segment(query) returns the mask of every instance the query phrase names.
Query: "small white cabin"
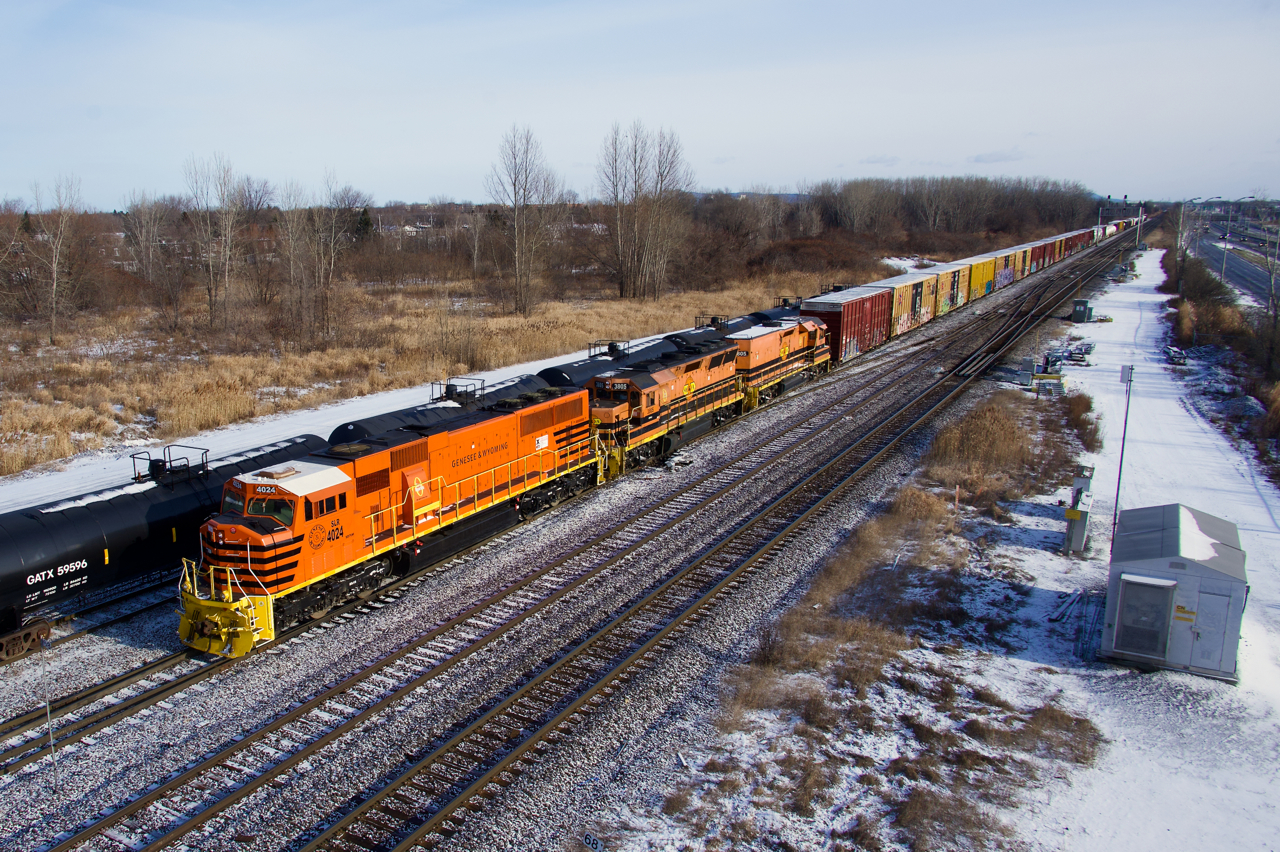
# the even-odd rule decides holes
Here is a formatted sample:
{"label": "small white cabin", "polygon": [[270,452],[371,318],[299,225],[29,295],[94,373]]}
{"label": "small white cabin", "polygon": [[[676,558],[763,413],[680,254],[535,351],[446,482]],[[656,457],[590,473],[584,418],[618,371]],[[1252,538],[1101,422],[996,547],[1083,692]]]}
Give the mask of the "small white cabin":
{"label": "small white cabin", "polygon": [[1178,503],[1123,511],[1119,516],[1112,554],[1100,657],[1136,666],[1180,670],[1236,682],[1240,628],[1248,593],[1245,559],[1235,524]]}

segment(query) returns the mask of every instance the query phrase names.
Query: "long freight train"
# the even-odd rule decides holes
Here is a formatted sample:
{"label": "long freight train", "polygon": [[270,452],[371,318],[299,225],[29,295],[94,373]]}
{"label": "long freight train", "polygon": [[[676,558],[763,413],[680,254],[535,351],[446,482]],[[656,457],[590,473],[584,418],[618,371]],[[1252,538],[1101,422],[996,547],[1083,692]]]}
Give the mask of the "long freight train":
{"label": "long freight train", "polygon": [[173,568],[180,557],[194,555],[198,529],[200,559],[183,570],[180,634],[191,647],[227,655],[243,654],[292,620],[322,613],[338,601],[374,590],[387,576],[446,557],[573,494],[668,454],[718,424],[749,411],[806,379],[1115,234],[1133,223],[1121,221],[918,271],[860,287],[841,288],[741,318],[700,318],[697,328],[638,347],[603,343],[585,359],[561,364],[492,389],[455,379],[429,404],[342,424],[325,441],[309,435],[213,464],[173,465],[157,458],[124,487],[0,515],[0,646],[7,657],[31,648],[48,629],[37,616]]}

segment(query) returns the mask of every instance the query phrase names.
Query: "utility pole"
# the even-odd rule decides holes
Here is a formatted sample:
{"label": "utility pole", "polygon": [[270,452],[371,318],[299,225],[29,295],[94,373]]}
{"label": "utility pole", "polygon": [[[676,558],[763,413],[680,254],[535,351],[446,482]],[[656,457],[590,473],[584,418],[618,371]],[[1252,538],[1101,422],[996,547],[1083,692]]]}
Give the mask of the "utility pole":
{"label": "utility pole", "polygon": [[[1223,257],[1220,277],[1224,285],[1227,281],[1225,272],[1227,257],[1229,250],[1230,229],[1232,214],[1234,208],[1229,208],[1227,224],[1223,244]],[[1254,196],[1247,196],[1236,200],[1233,204],[1238,204],[1244,201],[1253,200]]]}
{"label": "utility pole", "polygon": [[1111,548],[1110,552],[1114,552],[1115,534],[1117,525],[1125,445],[1127,434],[1127,425],[1133,378],[1134,367],[1131,365],[1121,367],[1121,382],[1126,385],[1126,402],[1124,422],[1122,433],[1122,441],[1117,478],[1117,486],[1115,502],[1113,510],[1113,521],[1111,535]]}
{"label": "utility pole", "polygon": [[1195,203],[1201,199],[1197,197],[1193,199],[1186,200],[1180,204],[1179,211],[1179,221],[1177,238],[1178,262],[1178,295],[1182,296],[1182,287],[1187,247],[1183,227],[1185,208],[1188,203]]}

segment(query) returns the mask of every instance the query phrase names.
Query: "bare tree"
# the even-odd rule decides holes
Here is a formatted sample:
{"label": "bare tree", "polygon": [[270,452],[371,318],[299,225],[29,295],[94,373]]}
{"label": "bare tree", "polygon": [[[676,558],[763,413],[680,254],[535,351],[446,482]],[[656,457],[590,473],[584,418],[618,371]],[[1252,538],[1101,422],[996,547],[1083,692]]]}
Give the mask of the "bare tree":
{"label": "bare tree", "polygon": [[467,247],[471,257],[472,267],[472,280],[479,280],[480,259],[483,247],[486,230],[486,219],[485,212],[480,205],[472,205],[468,220],[465,226],[468,230],[467,235]]}
{"label": "bare tree", "polygon": [[512,262],[512,285],[515,310],[528,316],[536,302],[533,279],[535,266],[541,253],[553,237],[556,227],[563,221],[566,210],[564,189],[560,179],[547,164],[540,144],[529,129],[513,126],[500,142],[499,159],[486,179],[486,188],[494,202],[500,206],[504,226],[503,234]]}
{"label": "bare tree", "polygon": [[326,176],[324,202],[312,210],[312,243],[316,292],[319,301],[317,314],[321,335],[330,336],[335,332],[336,315],[333,310],[333,296],[336,284],[335,273],[339,257],[351,246],[357,218],[371,203],[371,197],[349,185],[338,186],[332,174]]}
{"label": "bare tree", "polygon": [[35,212],[31,219],[37,232],[32,244],[32,256],[44,274],[44,290],[49,326],[49,342],[54,345],[61,292],[69,278],[67,266],[69,259],[69,249],[74,236],[77,217],[81,211],[80,180],[73,177],[60,177],[55,183],[49,206],[45,206],[40,186],[33,185]]}
{"label": "bare tree", "polygon": [[309,341],[330,339],[336,332],[340,317],[334,308],[338,260],[353,245],[353,234],[360,213],[371,204],[370,197],[348,185],[338,186],[331,175],[326,177],[325,196],[319,203],[297,183],[287,183],[282,190],[279,242],[287,270],[287,298],[293,313],[292,326],[299,338]]}
{"label": "bare tree", "polygon": [[144,192],[134,192],[129,198],[126,211],[122,217],[126,247],[133,261],[136,273],[142,280],[160,315],[162,327],[173,333],[181,326],[183,298],[191,282],[191,267],[186,255],[182,211],[189,206],[187,199],[172,196],[156,197]]}
{"label": "bare tree", "polygon": [[658,298],[665,286],[668,263],[686,225],[680,198],[693,187],[693,174],[684,159],[680,143],[674,132],[662,130],[650,132],[638,120],[625,133],[616,123],[603,142],[597,172],[600,192],[606,208],[605,225],[608,231],[607,249],[598,259],[615,280],[623,298]]}
{"label": "bare tree", "polygon": [[204,284],[208,298],[210,328],[215,325],[219,298],[223,301],[224,323],[230,298],[231,279],[237,248],[236,242],[238,228],[243,215],[247,179],[236,174],[229,161],[219,153],[207,162],[191,157],[183,167],[192,206],[189,217],[193,225],[195,238],[200,250]]}
{"label": "bare tree", "polygon": [[243,228],[245,232],[242,242],[244,250],[240,259],[244,273],[244,281],[254,303],[264,307],[273,303],[279,296],[278,266],[273,248],[274,230],[271,213],[275,198],[275,189],[268,180],[245,177],[240,185],[240,205],[243,215]]}
{"label": "bare tree", "polygon": [[26,251],[24,236],[30,225],[29,216],[21,199],[5,198],[0,203],[0,298],[6,311],[22,313],[26,303],[34,292],[29,258]]}
{"label": "bare tree", "polygon": [[306,190],[298,183],[291,181],[285,184],[280,193],[281,211],[278,234],[278,241],[286,268],[286,298],[291,308],[293,329],[297,332],[310,332],[314,326],[311,311],[313,304],[310,285],[311,279],[307,272],[309,256],[308,247],[308,225],[310,208],[313,202]]}

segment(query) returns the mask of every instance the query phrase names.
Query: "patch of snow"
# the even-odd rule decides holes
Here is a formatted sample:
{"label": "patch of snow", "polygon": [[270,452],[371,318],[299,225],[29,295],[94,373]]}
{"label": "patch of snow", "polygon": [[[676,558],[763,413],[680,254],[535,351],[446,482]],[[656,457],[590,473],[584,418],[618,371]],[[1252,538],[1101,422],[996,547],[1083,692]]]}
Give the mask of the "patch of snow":
{"label": "patch of snow", "polygon": [[[1105,587],[1108,545],[1125,415],[1125,392],[1119,378],[1121,365],[1135,366],[1120,494],[1121,509],[1179,502],[1236,523],[1249,563],[1251,594],[1244,616],[1237,687],[1180,673],[1143,674],[1126,669],[1082,664],[1048,643],[1029,649],[1063,671],[1056,680],[1066,700],[1087,710],[1109,741],[1097,764],[1066,781],[1046,784],[1015,817],[1021,833],[1034,849],[1064,850],[1273,849],[1280,832],[1276,767],[1280,749],[1280,495],[1259,471],[1250,445],[1222,433],[1200,413],[1193,394],[1201,385],[1194,373],[1184,385],[1185,369],[1164,366],[1161,349],[1167,338],[1163,295],[1154,290],[1164,280],[1159,250],[1138,254],[1136,278],[1090,300],[1096,309],[1115,317],[1114,323],[1078,327],[1097,344],[1090,367],[1064,366],[1092,398],[1105,430],[1104,450],[1081,460],[1094,466],[1093,542],[1087,559],[1072,561],[1076,583],[1095,590]],[[1060,558],[1040,554],[1021,563],[1041,587],[1060,569]],[[1224,362],[1230,354],[1213,346],[1190,350],[1192,362]],[[1210,385],[1236,385],[1229,373],[1198,368],[1215,376]]]}

